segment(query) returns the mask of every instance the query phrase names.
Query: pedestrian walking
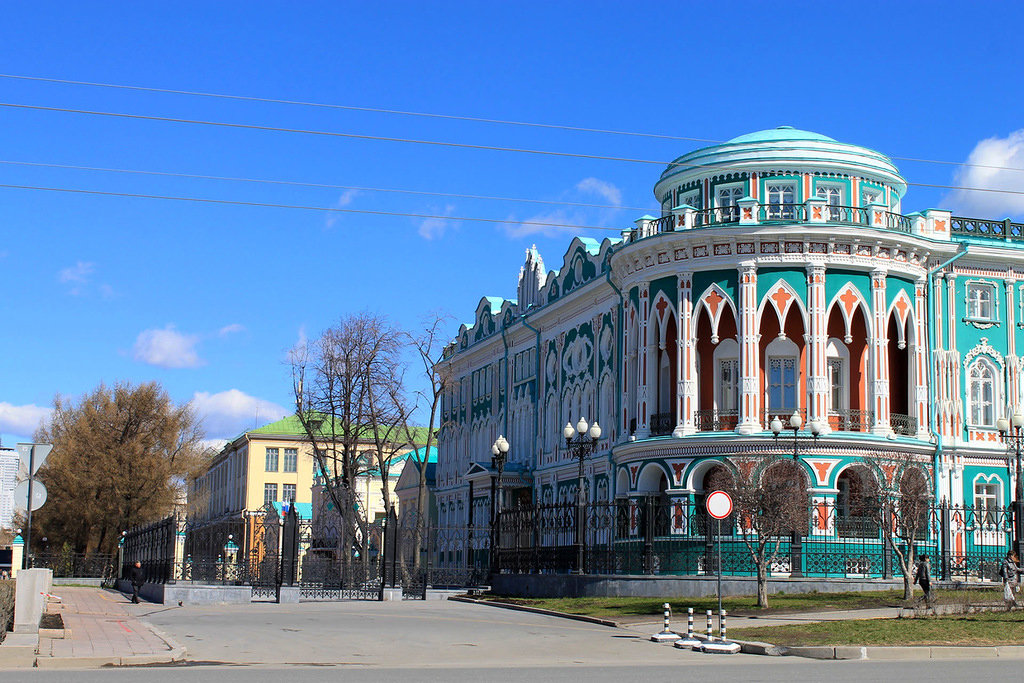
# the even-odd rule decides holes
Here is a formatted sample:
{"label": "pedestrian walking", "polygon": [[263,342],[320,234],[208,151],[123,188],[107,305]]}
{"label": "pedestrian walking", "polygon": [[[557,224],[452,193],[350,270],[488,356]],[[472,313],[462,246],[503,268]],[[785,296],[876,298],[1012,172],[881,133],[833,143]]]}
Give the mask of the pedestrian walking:
{"label": "pedestrian walking", "polygon": [[1003,596],[1005,605],[1008,610],[1018,606],[1015,595],[1019,585],[1022,569],[1019,565],[1019,560],[1015,552],[1011,550],[1007,554],[999,570],[999,575],[1003,584]]}
{"label": "pedestrian walking", "polygon": [[917,561],[915,573],[914,582],[921,586],[924,594],[923,599],[930,609],[933,601],[930,586],[930,561],[927,554],[922,554]]}
{"label": "pedestrian walking", "polygon": [[136,561],[131,569],[130,575],[130,579],[132,587],[132,595],[131,602],[137,604],[140,602],[139,597],[139,593],[141,586],[145,583],[140,561]]}

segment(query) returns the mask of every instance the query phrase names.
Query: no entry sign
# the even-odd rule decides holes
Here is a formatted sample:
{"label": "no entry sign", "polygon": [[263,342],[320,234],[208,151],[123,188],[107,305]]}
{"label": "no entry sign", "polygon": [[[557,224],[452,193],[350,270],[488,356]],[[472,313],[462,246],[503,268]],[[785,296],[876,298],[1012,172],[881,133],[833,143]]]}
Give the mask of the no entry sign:
{"label": "no entry sign", "polygon": [[733,502],[729,494],[724,491],[717,490],[709,494],[706,500],[706,508],[709,515],[714,518],[719,520],[727,518],[733,512]]}

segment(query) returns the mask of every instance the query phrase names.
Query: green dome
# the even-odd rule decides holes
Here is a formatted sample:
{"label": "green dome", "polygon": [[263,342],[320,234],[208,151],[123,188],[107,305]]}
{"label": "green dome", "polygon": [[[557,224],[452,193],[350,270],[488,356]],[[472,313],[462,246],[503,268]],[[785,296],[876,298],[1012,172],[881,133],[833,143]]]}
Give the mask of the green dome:
{"label": "green dome", "polygon": [[776,128],[763,130],[742,135],[729,140],[726,144],[774,141],[805,140],[836,142],[833,138],[821,134],[794,128],[790,126],[780,126]]}

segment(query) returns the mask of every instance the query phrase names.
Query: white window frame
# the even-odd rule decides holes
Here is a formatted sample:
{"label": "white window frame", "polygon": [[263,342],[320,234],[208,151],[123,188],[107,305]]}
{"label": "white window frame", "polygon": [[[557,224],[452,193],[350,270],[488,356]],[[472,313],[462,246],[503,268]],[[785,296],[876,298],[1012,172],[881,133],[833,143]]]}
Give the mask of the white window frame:
{"label": "white window frame", "polygon": [[701,192],[698,190],[691,190],[684,194],[680,193],[679,205],[687,205],[691,206],[696,210],[701,210]]}
{"label": "white window frame", "polygon": [[[826,344],[826,377],[830,384],[828,409],[831,414],[835,411],[848,411],[850,402],[850,362],[848,346],[840,340],[835,338],[829,338]],[[839,406],[835,405],[834,398],[835,387],[832,383],[832,364],[838,364],[840,368],[839,378],[840,383]]]}
{"label": "white window frame", "polygon": [[715,191],[715,207],[722,210],[718,212],[719,222],[734,222],[739,220],[738,207],[737,202],[742,199],[745,193],[745,187],[743,183],[716,186]]}
{"label": "white window frame", "polygon": [[818,198],[825,199],[828,207],[828,212],[829,220],[834,221],[839,221],[840,213],[836,207],[843,206],[842,202],[844,191],[843,186],[835,183],[822,183],[817,185],[815,194]]}
{"label": "white window frame", "polygon": [[[999,322],[998,291],[996,283],[982,280],[967,280],[965,284],[965,310],[966,314],[965,321],[971,322],[996,324]],[[981,292],[989,292],[988,312],[981,308]]]}
{"label": "white window frame", "polygon": [[[1000,394],[1000,374],[998,366],[988,358],[979,357],[967,368],[966,377],[966,395],[968,406],[967,415],[970,427],[995,428],[998,412],[996,399]],[[974,376],[976,371],[986,368],[991,374],[990,378]],[[984,395],[985,384],[990,384],[991,394],[987,401]],[[977,393],[975,387],[976,381],[979,388]],[[976,397],[979,392],[983,394]]]}
{"label": "white window frame", "polygon": [[[795,411],[800,410],[800,390],[801,370],[799,349],[795,343],[788,339],[777,338],[768,345],[765,352],[765,399],[768,412],[772,417],[777,416],[784,420]],[[777,362],[780,367],[780,401],[783,405],[774,405],[771,397],[773,384],[771,376],[772,367]],[[793,367],[792,400],[792,406],[786,406],[786,394],[785,389],[788,385],[785,381],[784,373],[787,362],[791,362]]]}
{"label": "white window frame", "polygon": [[[976,518],[981,523],[976,525],[974,536],[974,545],[1000,545],[1005,543],[1004,533],[998,520],[999,510],[1003,508],[1003,482],[998,475],[990,475],[978,474],[974,479],[972,489],[973,496],[972,501],[975,510]],[[979,487],[986,489],[994,489],[993,493],[986,491],[979,492]]]}
{"label": "white window frame", "polygon": [[784,181],[770,181],[765,183],[766,217],[770,220],[791,220],[795,218],[795,206],[797,194],[796,182],[791,180]]}
{"label": "white window frame", "polygon": [[[713,385],[713,398],[715,411],[720,415],[738,415],[740,394],[739,362],[738,364],[739,346],[735,339],[725,339],[718,344],[713,355],[713,366],[714,370]],[[735,364],[735,386],[733,392],[735,406],[731,407],[725,405],[725,388],[722,382],[722,370],[725,363]]]}
{"label": "white window frame", "polygon": [[866,207],[872,204],[883,204],[883,193],[879,190],[875,188],[864,188],[861,192],[861,198],[862,206]]}

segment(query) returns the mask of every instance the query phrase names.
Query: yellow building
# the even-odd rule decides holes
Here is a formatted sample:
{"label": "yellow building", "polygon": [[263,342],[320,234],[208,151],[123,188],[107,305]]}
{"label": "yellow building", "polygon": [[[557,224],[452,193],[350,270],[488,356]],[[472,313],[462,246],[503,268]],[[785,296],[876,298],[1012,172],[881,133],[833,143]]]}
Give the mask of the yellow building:
{"label": "yellow building", "polygon": [[[190,521],[210,522],[237,517],[241,514],[258,510],[268,503],[293,503],[300,518],[310,519],[313,499],[312,489],[317,482],[311,442],[295,415],[246,432],[226,444],[210,463],[207,470],[190,483],[188,501]],[[380,474],[370,473],[358,477],[357,488],[360,507],[370,522],[384,514]],[[389,489],[392,495],[401,469],[401,463],[409,449],[403,449],[395,456],[389,477]],[[367,442],[366,451],[372,450],[372,443]],[[367,461],[372,462],[367,452]]]}

